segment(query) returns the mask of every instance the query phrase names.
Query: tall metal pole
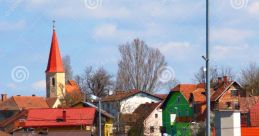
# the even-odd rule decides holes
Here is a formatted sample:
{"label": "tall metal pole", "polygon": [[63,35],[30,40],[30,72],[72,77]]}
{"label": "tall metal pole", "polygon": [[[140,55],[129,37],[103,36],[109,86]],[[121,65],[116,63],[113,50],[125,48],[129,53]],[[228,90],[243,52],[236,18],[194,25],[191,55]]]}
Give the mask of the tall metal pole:
{"label": "tall metal pole", "polygon": [[99,136],[102,136],[102,132],[101,134],[102,128],[101,115],[101,99],[99,97],[99,102],[98,106],[99,110]]}
{"label": "tall metal pole", "polygon": [[209,51],[210,51],[209,48],[209,0],[206,0],[206,92],[207,90],[206,97],[206,105],[207,109],[206,116],[207,120],[206,118],[206,136],[210,136],[211,132],[210,121],[210,80],[209,76],[210,78],[209,63],[210,58]]}

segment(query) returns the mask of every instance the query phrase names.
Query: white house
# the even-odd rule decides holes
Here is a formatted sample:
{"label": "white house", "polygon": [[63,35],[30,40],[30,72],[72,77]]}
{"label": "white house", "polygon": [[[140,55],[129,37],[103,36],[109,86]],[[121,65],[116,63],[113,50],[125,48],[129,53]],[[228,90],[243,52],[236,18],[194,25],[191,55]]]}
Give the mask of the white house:
{"label": "white house", "polygon": [[108,96],[103,97],[102,100],[102,108],[113,115],[117,117],[118,113],[123,114],[129,114],[133,113],[136,108],[140,106],[139,105],[146,103],[156,103],[162,101],[162,98],[156,95],[152,95],[152,94],[137,90],[134,90],[130,91],[126,91],[128,92],[122,91],[116,92],[115,94]]}

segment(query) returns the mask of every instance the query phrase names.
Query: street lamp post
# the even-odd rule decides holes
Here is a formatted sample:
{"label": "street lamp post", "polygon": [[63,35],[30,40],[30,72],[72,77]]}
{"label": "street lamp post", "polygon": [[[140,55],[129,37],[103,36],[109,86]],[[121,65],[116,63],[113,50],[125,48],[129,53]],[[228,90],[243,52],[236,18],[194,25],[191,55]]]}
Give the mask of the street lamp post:
{"label": "street lamp post", "polygon": [[102,125],[100,124],[102,124],[101,119],[101,99],[99,97],[98,101],[99,105],[98,103],[99,113],[99,136],[102,136],[102,132],[101,134],[102,129]]}
{"label": "street lamp post", "polygon": [[209,0],[206,0],[206,60],[205,58],[206,62],[206,92],[207,90],[206,97],[206,105],[207,109],[206,116],[207,117],[206,122],[206,136],[210,136],[210,130],[211,132],[210,125],[210,81],[209,76],[210,78],[209,63],[210,58],[209,51],[210,51],[209,48]]}
{"label": "street lamp post", "polygon": [[98,97],[94,95],[89,96],[91,97],[91,99],[99,101],[98,102],[98,109],[99,113],[98,111],[99,120],[99,124],[98,122],[99,127],[98,132],[99,130],[98,136],[102,136],[102,127],[101,114],[101,107],[102,109],[101,104],[101,98]]}

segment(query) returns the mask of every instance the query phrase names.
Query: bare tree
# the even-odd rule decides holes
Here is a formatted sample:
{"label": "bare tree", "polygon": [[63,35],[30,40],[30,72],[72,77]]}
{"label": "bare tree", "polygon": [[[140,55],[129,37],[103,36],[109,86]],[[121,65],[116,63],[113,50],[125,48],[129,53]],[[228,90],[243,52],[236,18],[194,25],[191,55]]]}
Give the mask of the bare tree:
{"label": "bare tree", "polygon": [[133,89],[137,89],[143,91],[149,92],[153,92],[157,84],[158,80],[158,71],[161,67],[166,66],[165,58],[158,49],[155,49],[147,46],[145,42],[139,39],[134,39],[133,42],[120,45],[119,50],[121,55],[121,59],[118,64],[119,68],[117,75],[116,88],[116,89],[120,90],[124,90],[127,91]]}
{"label": "bare tree", "polygon": [[259,68],[255,63],[251,63],[249,66],[243,69],[242,69],[240,78],[239,79],[239,80],[241,84],[245,89],[248,94],[253,95],[259,95]]}
{"label": "bare tree", "polygon": [[[231,80],[234,80],[236,78],[235,74],[232,69],[233,68],[225,67],[220,67],[214,66],[210,68],[210,79],[211,83],[213,83],[217,81],[218,77],[229,76],[227,77]],[[194,82],[201,83],[205,83],[206,77],[206,69],[203,67],[201,67],[198,72],[194,75]]]}
{"label": "bare tree", "polygon": [[71,80],[73,77],[73,73],[71,64],[70,57],[69,55],[65,55],[62,59],[63,64],[65,71],[65,75],[66,73],[65,77],[65,81]]}
{"label": "bare tree", "polygon": [[113,87],[113,85],[112,76],[104,69],[102,67],[95,70],[90,66],[91,67],[86,67],[84,74],[76,76],[75,79],[77,82],[81,90],[87,94],[88,95],[92,94],[99,97],[106,96]]}

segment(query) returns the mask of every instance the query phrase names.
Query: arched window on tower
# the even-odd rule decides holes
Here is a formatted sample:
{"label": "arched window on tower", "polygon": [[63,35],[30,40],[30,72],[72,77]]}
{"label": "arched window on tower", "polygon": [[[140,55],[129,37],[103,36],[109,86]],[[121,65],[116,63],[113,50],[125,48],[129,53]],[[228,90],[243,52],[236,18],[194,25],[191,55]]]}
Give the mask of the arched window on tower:
{"label": "arched window on tower", "polygon": [[55,86],[55,78],[53,78],[55,77],[51,78],[51,85],[54,86]]}

